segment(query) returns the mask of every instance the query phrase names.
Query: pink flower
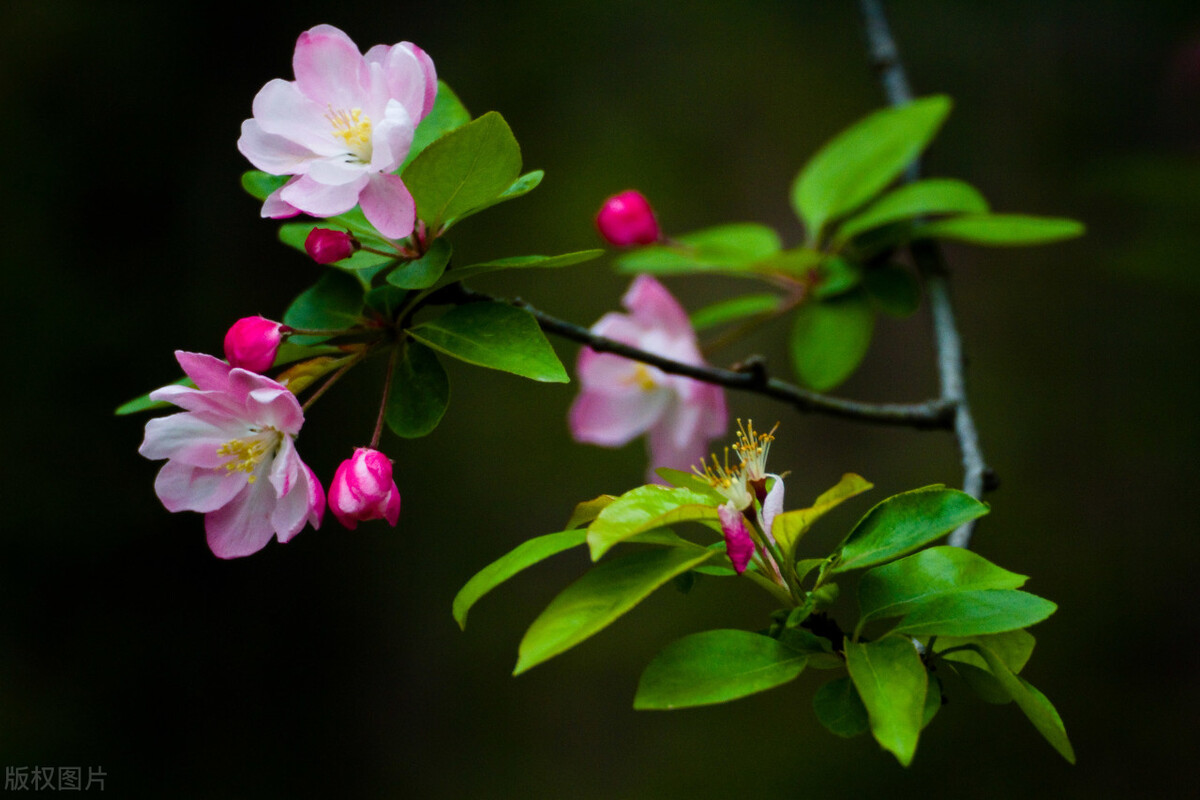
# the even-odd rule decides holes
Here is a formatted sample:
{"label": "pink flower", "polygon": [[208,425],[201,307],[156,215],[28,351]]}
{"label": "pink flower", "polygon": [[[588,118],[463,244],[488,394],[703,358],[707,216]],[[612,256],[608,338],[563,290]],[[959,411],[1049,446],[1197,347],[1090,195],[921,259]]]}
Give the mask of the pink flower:
{"label": "pink flower", "polygon": [[260,316],[241,318],[231,326],[224,339],[224,350],[226,358],[230,365],[259,373],[263,372],[273,365],[282,338],[282,334],[287,328],[280,323],[266,319]]}
{"label": "pink flower", "polygon": [[597,227],[602,236],[611,244],[622,247],[637,244],[642,245],[654,243],[660,239],[660,230],[652,208],[645,196],[634,190],[629,190],[607,199],[598,214],[596,220]]}
{"label": "pink flower", "polygon": [[730,501],[718,507],[718,513],[726,546],[726,551],[736,573],[742,574],[755,552],[755,546],[747,528],[742,512]]}
{"label": "pink flower", "polygon": [[[585,347],[580,353],[577,370],[583,390],[570,409],[569,422],[575,440],[611,447],[622,446],[643,433],[649,433],[650,462],[647,480],[661,482],[652,470],[660,466],[685,470],[702,459],[710,439],[724,434],[728,419],[721,387],[662,372],[657,368],[611,354],[599,353]],[[653,276],[637,276],[621,302],[632,314],[608,313],[591,328],[593,333],[684,363],[702,366],[704,362],[697,345],[695,334],[682,307]]]}
{"label": "pink flower", "polygon": [[336,216],[360,204],[366,217],[384,235],[399,240],[414,230],[415,202],[399,176],[391,174],[403,163],[411,147],[415,126],[431,111],[438,87],[433,62],[422,50],[409,42],[371,48],[364,56],[346,34],[331,25],[319,25],[300,35],[292,58],[296,81],[277,79],[268,82],[253,100],[253,118],[244,121],[237,148],[258,168],[271,174],[296,176],[266,199],[261,215],[274,218],[293,216],[301,212],[317,217]]}
{"label": "pink flower", "polygon": [[293,442],[303,423],[303,413],[295,396],[282,385],[259,374],[231,366],[212,356],[176,351],[176,359],[197,388],[173,385],[151,392],[152,400],[167,401],[186,411],[149,421],[139,453],[151,459],[168,459],[156,478],[155,491],[169,512],[189,510],[204,513],[208,544],[214,554],[222,558],[245,556],[262,549],[273,536],[286,543],[310,521],[315,529],[321,524],[325,501],[323,489],[310,468],[301,461]]}
{"label": "pink flower", "polygon": [[399,490],[393,479],[392,463],[384,454],[372,449],[358,447],[350,459],[343,461],[339,466],[329,489],[329,505],[332,512],[345,527],[352,530],[356,528],[357,522],[384,518],[393,526],[397,525],[401,502]]}
{"label": "pink flower", "polygon": [[350,234],[342,231],[320,228],[314,228],[305,240],[304,247],[307,254],[316,262],[323,265],[332,264],[350,257],[360,246],[359,242]]}

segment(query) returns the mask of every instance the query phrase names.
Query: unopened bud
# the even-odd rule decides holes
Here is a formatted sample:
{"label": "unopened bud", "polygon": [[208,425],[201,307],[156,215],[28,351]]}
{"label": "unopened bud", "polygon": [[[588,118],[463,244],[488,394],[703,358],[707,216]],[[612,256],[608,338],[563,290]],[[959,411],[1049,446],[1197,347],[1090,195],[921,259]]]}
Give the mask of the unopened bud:
{"label": "unopened bud", "polygon": [[305,252],[319,264],[331,264],[348,258],[356,252],[361,246],[357,239],[347,232],[321,228],[314,228],[305,240]]}
{"label": "unopened bud", "polygon": [[280,323],[257,316],[240,319],[229,329],[224,339],[224,349],[226,358],[230,365],[248,370],[252,372],[261,373],[271,367],[274,362],[282,337],[282,333],[290,329]]}
{"label": "unopened bud", "polygon": [[350,459],[343,461],[336,471],[328,493],[329,508],[346,528],[353,530],[359,521],[385,519],[393,526],[397,525],[401,503],[400,494],[393,478],[392,464],[384,454],[370,448],[357,448]]}
{"label": "unopened bud", "polygon": [[629,190],[607,199],[597,215],[596,222],[600,234],[610,243],[616,246],[644,245],[654,243],[660,239],[660,229],[653,210],[647,199],[637,190]]}

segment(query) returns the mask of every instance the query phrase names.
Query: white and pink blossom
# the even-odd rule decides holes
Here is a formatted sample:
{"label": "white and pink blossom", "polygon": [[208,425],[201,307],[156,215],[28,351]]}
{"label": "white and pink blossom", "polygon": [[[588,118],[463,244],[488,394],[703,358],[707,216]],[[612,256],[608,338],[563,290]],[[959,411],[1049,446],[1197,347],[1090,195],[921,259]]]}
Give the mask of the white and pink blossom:
{"label": "white and pink blossom", "polygon": [[[709,440],[725,433],[728,415],[721,387],[666,373],[656,367],[611,354],[582,349],[576,369],[583,389],[570,409],[569,422],[575,440],[616,448],[645,433],[649,438],[648,481],[662,482],[652,470],[663,467],[685,470],[702,459]],[[662,284],[649,275],[637,276],[621,302],[631,313],[608,313],[591,328],[591,332],[692,366],[704,364],[693,329],[683,309]]]}
{"label": "white and pink blossom", "polygon": [[264,547],[273,536],[286,543],[309,522],[318,529],[326,502],[320,482],[296,452],[294,440],[304,421],[303,412],[294,394],[273,379],[230,365],[210,355],[176,351],[177,360],[196,388],[173,384],[150,393],[150,399],[179,405],[183,412],[149,421],[139,453],[151,459],[168,459],[155,480],[155,492],[169,512],[190,511],[204,513],[208,545],[217,557],[231,558],[253,554]]}
{"label": "white and pink blossom", "polygon": [[262,216],[282,219],[302,212],[318,218],[339,215],[360,204],[367,219],[384,235],[397,240],[411,234],[415,221],[415,200],[398,175],[393,174],[408,155],[416,126],[432,109],[438,86],[433,61],[420,48],[408,42],[373,47],[364,55],[345,33],[331,25],[319,25],[300,35],[293,55],[294,82],[276,78],[266,84],[253,101],[253,118],[244,121],[237,148],[259,169],[274,175],[295,176],[265,199]]}

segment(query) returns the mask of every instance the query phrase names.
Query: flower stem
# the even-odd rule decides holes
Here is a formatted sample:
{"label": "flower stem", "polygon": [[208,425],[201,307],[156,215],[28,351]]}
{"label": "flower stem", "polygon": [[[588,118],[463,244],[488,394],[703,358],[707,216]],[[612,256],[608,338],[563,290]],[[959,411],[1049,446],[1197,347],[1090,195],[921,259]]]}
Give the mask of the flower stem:
{"label": "flower stem", "polygon": [[400,350],[403,345],[402,338],[394,344],[390,355],[378,414],[369,449],[376,449],[382,434],[387,405],[391,389],[394,370]]}

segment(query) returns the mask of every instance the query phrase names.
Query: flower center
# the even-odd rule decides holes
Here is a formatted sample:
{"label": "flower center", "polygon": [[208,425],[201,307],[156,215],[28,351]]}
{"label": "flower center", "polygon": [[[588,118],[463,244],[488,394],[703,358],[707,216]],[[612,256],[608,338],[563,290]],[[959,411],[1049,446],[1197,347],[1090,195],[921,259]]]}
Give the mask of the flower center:
{"label": "flower center", "polygon": [[280,439],[280,433],[273,428],[267,427],[260,431],[252,429],[254,435],[241,439],[233,439],[218,447],[217,454],[229,458],[218,470],[224,469],[227,474],[239,472],[248,473],[248,482],[253,484],[256,480],[255,470],[267,455],[273,453]]}
{"label": "flower center", "polygon": [[649,370],[644,364],[637,363],[634,374],[627,379],[628,382],[637,383],[643,391],[651,391],[657,388],[657,384]]}
{"label": "flower center", "polygon": [[369,163],[371,156],[371,120],[363,112],[361,108],[334,111],[330,106],[329,111],[325,116],[332,124],[334,136],[343,140],[350,151],[354,155],[361,161]]}
{"label": "flower center", "polygon": [[768,433],[758,433],[754,430],[752,422],[748,420],[744,427],[739,418],[737,440],[732,446],[739,458],[749,481],[755,481],[763,479],[766,475],[766,462],[771,443],[774,439],[773,435],[778,426],[778,422]]}
{"label": "flower center", "polygon": [[748,490],[745,470],[742,465],[731,467],[729,461],[729,447],[724,449],[724,459],[723,463],[718,460],[715,454],[711,455],[712,466],[702,463],[701,467],[693,466],[693,472],[706,481],[719,493],[733,503],[739,511],[750,506],[752,498]]}

